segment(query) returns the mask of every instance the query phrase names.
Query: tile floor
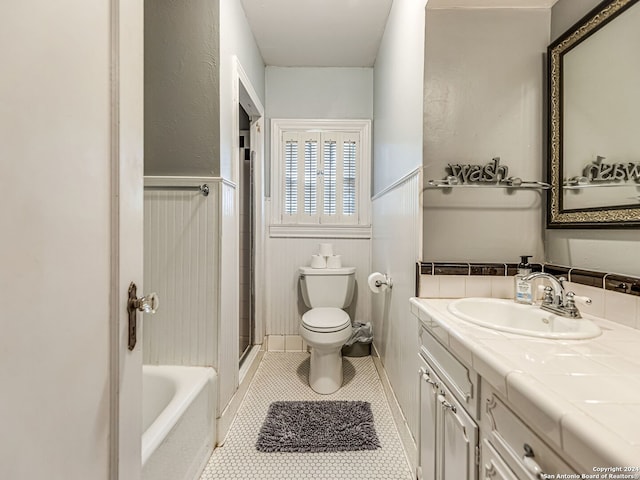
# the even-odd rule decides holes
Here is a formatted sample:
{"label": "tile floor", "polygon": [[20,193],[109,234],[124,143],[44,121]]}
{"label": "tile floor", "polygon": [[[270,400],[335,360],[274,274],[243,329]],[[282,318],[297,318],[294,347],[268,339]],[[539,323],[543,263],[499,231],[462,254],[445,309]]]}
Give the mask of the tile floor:
{"label": "tile floor", "polygon": [[[231,428],[224,445],[214,451],[202,475],[200,480],[232,480],[237,479],[284,480],[409,480],[413,478],[377,372],[371,357],[344,358],[344,385],[339,391],[331,395],[318,395],[308,385],[309,354],[300,352],[266,352]],[[279,400],[359,400],[371,402],[375,426],[382,448],[376,450],[329,453],[261,453],[256,450],[255,444],[270,403]]]}

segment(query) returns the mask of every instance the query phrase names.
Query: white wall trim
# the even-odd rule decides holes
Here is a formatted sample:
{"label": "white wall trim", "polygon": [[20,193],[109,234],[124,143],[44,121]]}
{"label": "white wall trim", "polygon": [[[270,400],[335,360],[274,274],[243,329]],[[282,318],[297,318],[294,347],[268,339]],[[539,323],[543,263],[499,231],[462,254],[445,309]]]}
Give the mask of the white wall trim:
{"label": "white wall trim", "polygon": [[237,189],[237,183],[236,183],[225,178],[219,177],[217,177],[216,180],[217,181],[223,185],[227,186],[233,189]]}
{"label": "white wall trim", "polygon": [[[264,116],[264,108],[255,89],[251,83],[238,58],[234,56],[234,60],[236,65],[236,73],[239,80],[246,91],[248,98],[243,98],[242,92],[239,92],[239,103],[242,104],[251,119],[256,115],[262,117]],[[247,105],[247,101],[251,103],[251,105]]]}
{"label": "white wall trim", "polygon": [[205,182],[213,183],[220,182],[224,179],[220,177],[211,177],[189,176],[144,176],[144,186],[158,187],[169,186],[191,186],[200,183],[207,183]]}
{"label": "white wall trim", "polygon": [[417,167],[381,191],[376,194],[372,197],[372,201],[377,199],[385,195],[391,191],[397,188],[412,178],[416,175],[420,174],[424,167],[420,166],[421,167]]}
{"label": "white wall trim", "polygon": [[222,177],[196,176],[144,176],[144,186],[149,187],[182,186],[186,187],[191,186],[195,186],[200,183],[222,184],[234,189],[238,188],[237,187],[236,183]]}
{"label": "white wall trim", "polygon": [[359,226],[317,225],[270,225],[269,230],[269,236],[276,238],[335,238],[358,239],[370,239],[372,235],[372,229],[370,225]]}

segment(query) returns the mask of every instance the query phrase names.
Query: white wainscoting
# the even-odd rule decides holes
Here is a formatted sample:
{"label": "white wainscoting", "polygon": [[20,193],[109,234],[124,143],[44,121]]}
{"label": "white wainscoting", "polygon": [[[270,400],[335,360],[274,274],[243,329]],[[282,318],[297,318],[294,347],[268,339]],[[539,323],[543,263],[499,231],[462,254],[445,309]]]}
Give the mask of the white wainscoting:
{"label": "white wainscoting", "polygon": [[389,274],[393,280],[393,289],[373,296],[372,307],[374,342],[413,437],[417,439],[418,399],[418,383],[417,378],[418,326],[410,311],[409,298],[415,295],[416,264],[421,254],[422,213],[420,205],[421,187],[421,169],[416,170],[373,198],[373,221],[372,262],[373,270]]}
{"label": "white wainscoting", "polygon": [[[218,372],[218,418],[237,389],[239,372],[238,357],[239,264],[238,225],[235,185],[218,177],[145,177],[145,185],[155,188],[145,190],[144,272],[145,292],[156,291],[160,298],[160,307],[155,315],[146,317],[143,332],[144,363],[151,364],[213,366]],[[206,197],[196,190],[172,189],[177,187],[194,186],[207,183],[211,193]],[[166,190],[162,186],[173,187]]]}
{"label": "white wainscoting", "polygon": [[[144,280],[145,292],[158,292],[161,306],[154,316],[144,315],[143,341],[143,359],[145,364],[217,366],[217,329],[218,269],[219,217],[218,184],[215,178],[191,178],[187,181],[171,177],[164,179],[146,180],[146,185],[155,184],[154,190],[144,190]],[[211,190],[209,196],[205,197],[197,190],[157,189],[161,186],[197,185],[206,183]]]}
{"label": "white wainscoting", "polygon": [[319,243],[333,243],[334,253],[341,255],[343,266],[356,266],[356,291],[352,305],[346,310],[355,321],[366,322],[371,320],[371,293],[367,286],[367,278],[371,270],[371,239],[359,239],[297,238],[269,237],[267,244],[268,259],[266,259],[267,265],[266,298],[267,312],[266,335],[298,335],[301,315],[307,310],[300,295],[298,277],[298,267],[309,265],[312,254],[318,253]]}
{"label": "white wainscoting", "polygon": [[219,417],[237,389],[239,376],[239,259],[238,230],[239,224],[236,199],[236,186],[232,183],[224,181],[220,184],[220,286],[218,334],[219,341],[218,362],[219,381],[218,382],[219,392],[217,417]]}

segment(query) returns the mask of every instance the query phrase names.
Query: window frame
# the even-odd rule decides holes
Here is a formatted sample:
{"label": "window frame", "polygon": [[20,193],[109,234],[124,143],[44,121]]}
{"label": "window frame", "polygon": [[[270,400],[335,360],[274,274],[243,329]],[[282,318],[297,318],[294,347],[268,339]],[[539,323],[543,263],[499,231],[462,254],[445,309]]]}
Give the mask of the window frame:
{"label": "window frame", "polygon": [[[271,119],[271,183],[272,187],[270,236],[334,237],[353,238],[371,238],[370,206],[371,176],[371,120],[365,119]],[[292,221],[296,216],[287,218],[284,211],[285,201],[285,160],[284,156],[286,140],[285,136],[293,133],[314,135],[319,139],[326,135],[356,134],[359,138],[359,157],[356,163],[356,217],[353,222],[348,222],[332,220],[325,223],[315,222],[302,222]],[[316,201],[319,207],[321,202]]]}

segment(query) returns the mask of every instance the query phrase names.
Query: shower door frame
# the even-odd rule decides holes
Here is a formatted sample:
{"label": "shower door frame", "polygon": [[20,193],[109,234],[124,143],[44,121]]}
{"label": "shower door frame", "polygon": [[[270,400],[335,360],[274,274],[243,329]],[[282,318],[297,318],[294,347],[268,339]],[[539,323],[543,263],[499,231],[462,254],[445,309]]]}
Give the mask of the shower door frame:
{"label": "shower door frame", "polygon": [[[266,277],[265,272],[265,223],[267,205],[265,191],[264,138],[265,133],[264,122],[264,108],[257,93],[237,57],[233,61],[233,84],[234,92],[232,104],[233,111],[232,134],[236,140],[239,136],[239,109],[241,104],[250,119],[250,136],[254,187],[253,192],[253,201],[251,207],[254,214],[251,228],[253,240],[252,258],[253,268],[253,288],[254,322],[252,336],[253,344],[262,344],[265,333],[265,316],[266,308],[263,285]],[[237,186],[239,177],[239,149],[234,147],[233,152],[235,157],[232,163],[232,176]],[[238,213],[237,230],[238,238],[240,238],[240,226]],[[237,269],[239,278],[240,263],[238,255]],[[236,189],[236,205],[238,205],[238,189]],[[239,304],[239,291],[237,300]]]}

